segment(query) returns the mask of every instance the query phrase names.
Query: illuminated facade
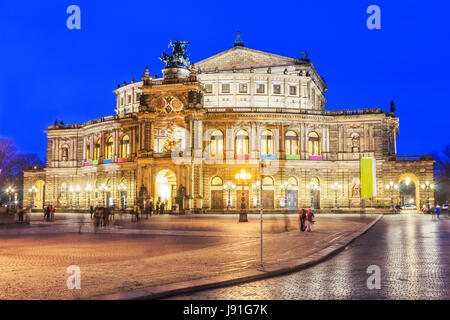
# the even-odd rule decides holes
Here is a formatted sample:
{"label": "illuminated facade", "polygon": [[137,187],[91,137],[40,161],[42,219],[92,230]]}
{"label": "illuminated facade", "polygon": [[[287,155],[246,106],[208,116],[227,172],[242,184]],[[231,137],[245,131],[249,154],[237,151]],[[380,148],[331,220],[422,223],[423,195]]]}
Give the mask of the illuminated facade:
{"label": "illuminated facade", "polygon": [[[359,159],[364,156],[376,158],[378,196],[367,203],[368,207],[389,207],[391,196],[384,186],[392,181],[400,185],[408,177],[409,198],[414,196],[414,203],[421,206],[426,200],[425,193],[418,187],[426,181],[433,181],[433,159],[429,156],[398,156],[396,142],[398,123],[393,106],[390,112],[374,109],[343,110],[331,111],[325,109],[327,86],[307,57],[296,59],[250,49],[238,42],[233,48],[193,64],[191,68],[166,66],[162,78],[151,77],[148,68],[140,81],[121,85],[114,91],[116,98],[116,114],[79,124],[49,126],[47,132],[48,140],[46,169],[25,172],[25,190],[38,183],[41,189],[39,198],[35,195],[35,205],[52,204],[60,208],[85,208],[89,205],[132,206],[149,200],[164,201],[169,209],[176,204],[186,210],[223,210],[228,207],[235,208],[243,193],[247,208],[256,208],[259,194],[265,209],[295,209],[304,207],[331,208],[335,205],[335,192],[330,186],[336,182],[342,186],[337,195],[339,207],[360,208],[360,178]],[[236,182],[234,177],[243,168],[253,176],[247,186],[231,188]],[[25,194],[24,205],[31,205],[31,194]],[[252,185],[257,181],[262,185],[261,194]],[[395,202],[404,201],[401,194],[395,194]]]}

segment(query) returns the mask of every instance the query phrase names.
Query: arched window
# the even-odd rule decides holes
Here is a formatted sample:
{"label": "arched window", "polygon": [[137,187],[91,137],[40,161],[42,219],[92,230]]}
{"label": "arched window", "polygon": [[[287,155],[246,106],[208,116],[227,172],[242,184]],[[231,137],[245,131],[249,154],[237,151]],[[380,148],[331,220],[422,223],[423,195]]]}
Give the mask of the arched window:
{"label": "arched window", "polygon": [[214,177],[211,181],[211,185],[214,186],[222,186],[223,184],[223,180],[219,177],[218,176]]}
{"label": "arched window", "polygon": [[99,160],[100,154],[100,139],[97,139],[94,143],[94,149],[93,160]]}
{"label": "arched window", "polygon": [[214,130],[211,135],[210,144],[210,156],[213,157],[223,157],[223,133],[219,130]]}
{"label": "arched window", "polygon": [[128,158],[130,154],[130,139],[128,135],[124,135],[121,140],[120,155],[121,158]]}
{"label": "arched window", "polygon": [[110,159],[112,158],[113,148],[113,138],[111,135],[108,139],[107,137],[105,148],[105,159]]}
{"label": "arched window", "polygon": [[273,145],[274,140],[272,132],[269,130],[265,130],[262,135],[261,138],[261,154],[264,155],[272,155],[274,151]]}
{"label": "arched window", "polygon": [[263,182],[263,186],[273,186],[274,184],[274,182],[272,178],[270,177],[264,177]]}
{"label": "arched window", "polygon": [[62,161],[68,161],[68,147],[64,146],[63,148],[62,146],[61,153],[62,157]]}
{"label": "arched window", "polygon": [[298,155],[298,137],[296,132],[291,130],[287,132],[286,131],[285,140],[285,149],[286,155]]}
{"label": "arched window", "polygon": [[308,136],[308,148],[310,156],[319,156],[321,155],[320,144],[320,140],[319,135],[315,132],[310,132]]}
{"label": "arched window", "polygon": [[235,158],[240,159],[248,159],[249,153],[249,137],[247,131],[243,130],[239,130],[236,135],[235,142]]}
{"label": "arched window", "polygon": [[85,157],[85,161],[89,161],[90,157],[90,145],[88,142],[86,145]]}
{"label": "arched window", "polygon": [[287,181],[288,183],[288,185],[293,186],[297,186],[298,184],[297,179],[295,177],[291,176],[292,177],[289,177]]}
{"label": "arched window", "polygon": [[316,177],[312,177],[310,182],[312,185],[316,185],[318,188],[320,185],[320,180]]}

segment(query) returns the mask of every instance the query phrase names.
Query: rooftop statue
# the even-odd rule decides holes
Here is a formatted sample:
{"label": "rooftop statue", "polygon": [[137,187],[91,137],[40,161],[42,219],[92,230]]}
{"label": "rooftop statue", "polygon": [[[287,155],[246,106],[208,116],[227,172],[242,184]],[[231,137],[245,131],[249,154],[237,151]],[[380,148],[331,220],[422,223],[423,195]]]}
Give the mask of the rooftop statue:
{"label": "rooftop statue", "polygon": [[175,42],[170,41],[168,48],[172,47],[172,56],[162,52],[162,57],[158,58],[166,64],[166,68],[181,67],[190,68],[190,61],[186,52],[186,45],[190,45],[189,41],[181,41],[175,40]]}

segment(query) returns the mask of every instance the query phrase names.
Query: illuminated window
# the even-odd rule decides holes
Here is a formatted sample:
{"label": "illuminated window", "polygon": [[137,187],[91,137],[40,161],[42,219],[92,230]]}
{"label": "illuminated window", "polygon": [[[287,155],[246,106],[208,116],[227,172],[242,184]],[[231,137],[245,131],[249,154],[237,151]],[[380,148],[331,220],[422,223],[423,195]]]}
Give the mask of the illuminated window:
{"label": "illuminated window", "polygon": [[288,181],[288,185],[293,186],[297,186],[298,184],[298,183],[296,178],[291,176],[290,178],[289,176],[287,183]]}
{"label": "illuminated window", "polygon": [[308,146],[309,154],[312,156],[320,156],[321,153],[320,148],[320,140],[319,135],[315,132],[310,132],[308,138]]}
{"label": "illuminated window", "polygon": [[274,182],[272,178],[270,177],[264,177],[263,182],[263,186],[273,186],[274,184]]}
{"label": "illuminated window", "polygon": [[132,99],[131,95],[132,94],[128,95],[127,96],[127,103],[130,104],[131,104],[131,97]]}
{"label": "illuminated window", "polygon": [[239,93],[246,93],[248,92],[248,88],[247,84],[243,83],[239,84]]}
{"label": "illuminated window", "polygon": [[296,90],[296,86],[290,86],[289,89],[289,94],[292,95],[297,95]]}
{"label": "illuminated window", "polygon": [[219,157],[223,156],[223,134],[220,130],[216,130],[212,133],[210,143],[210,156],[213,157]]}
{"label": "illuminated window", "polygon": [[276,94],[281,94],[281,86],[280,84],[276,84],[274,85],[273,86],[273,93]]}
{"label": "illuminated window", "polygon": [[272,155],[274,147],[273,149],[274,140],[272,132],[269,130],[265,130],[262,135],[261,138],[261,154],[264,155]]}
{"label": "illuminated window", "polygon": [[212,85],[213,84],[206,84],[205,87],[205,92],[208,93],[212,93],[213,90]]}
{"label": "illuminated window", "polygon": [[237,132],[235,140],[235,154],[238,156],[244,156],[249,154],[249,138],[248,134],[245,130],[241,130]]}
{"label": "illuminated window", "polygon": [[93,160],[99,160],[100,154],[100,139],[97,139],[94,144],[94,149]]}
{"label": "illuminated window", "polygon": [[130,139],[128,135],[124,135],[121,141],[120,154],[121,159],[122,158],[128,158],[130,154]]}
{"label": "illuminated window", "polygon": [[113,146],[113,137],[111,136],[106,140],[105,153],[105,159],[110,159],[112,158]]}
{"label": "illuminated window", "polygon": [[90,144],[86,144],[85,160],[88,161],[89,161],[90,157]]}
{"label": "illuminated window", "polygon": [[223,180],[219,177],[218,176],[214,177],[211,181],[211,185],[214,186],[222,186],[223,184]]}
{"label": "illuminated window", "polygon": [[226,83],[222,84],[222,93],[230,93],[230,85],[229,83]]}
{"label": "illuminated window", "polygon": [[257,84],[256,91],[256,93],[263,94],[265,93],[265,85],[263,84]]}
{"label": "illuminated window", "polygon": [[291,130],[292,131],[288,131],[285,136],[285,147],[286,155],[297,155],[298,153],[298,138],[297,133]]}

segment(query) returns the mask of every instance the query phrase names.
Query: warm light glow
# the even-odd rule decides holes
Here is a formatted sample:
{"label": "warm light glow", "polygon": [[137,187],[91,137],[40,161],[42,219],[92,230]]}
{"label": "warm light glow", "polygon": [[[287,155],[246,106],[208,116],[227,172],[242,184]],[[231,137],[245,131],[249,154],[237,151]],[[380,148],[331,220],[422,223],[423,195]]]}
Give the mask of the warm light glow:
{"label": "warm light glow", "polygon": [[89,184],[85,187],[85,191],[91,191],[92,190],[92,186]]}
{"label": "warm light glow", "polygon": [[408,186],[410,184],[411,180],[408,176],[405,181],[406,185]]}

